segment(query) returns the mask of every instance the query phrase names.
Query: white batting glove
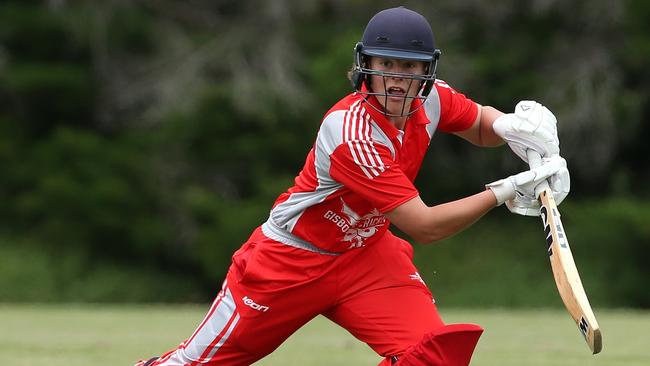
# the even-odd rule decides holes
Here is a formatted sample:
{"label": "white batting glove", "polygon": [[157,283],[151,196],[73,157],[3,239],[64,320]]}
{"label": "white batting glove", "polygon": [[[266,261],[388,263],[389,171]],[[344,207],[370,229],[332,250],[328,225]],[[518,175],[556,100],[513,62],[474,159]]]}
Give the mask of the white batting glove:
{"label": "white batting glove", "polygon": [[567,196],[570,191],[570,175],[567,167],[565,166],[564,168],[560,169],[557,173],[553,175],[548,179],[549,185],[553,193],[554,199],[557,205],[559,206]]}
{"label": "white batting glove", "polygon": [[[526,214],[528,208],[532,208],[534,204],[533,201],[537,201],[535,194],[535,187],[545,180],[557,174],[556,184],[562,185],[569,182],[559,178],[564,176],[568,177],[568,171],[566,168],[566,161],[558,155],[554,155],[549,158],[544,158],[542,165],[527,171],[487,184],[486,188],[491,190],[494,194],[497,200],[497,207],[505,202],[511,201],[508,206],[516,207],[518,211],[510,211],[521,214]],[[565,187],[558,187],[559,190],[566,190],[568,195],[568,185]],[[539,202],[536,207],[539,208]],[[566,194],[561,199],[563,200]]]}
{"label": "white batting glove", "polygon": [[515,153],[523,160],[528,163],[528,159],[526,153],[526,149],[532,149],[538,152],[544,158],[559,154],[559,140],[557,132],[557,120],[551,111],[539,103],[532,101],[521,101],[516,105],[514,113],[505,114],[501,116],[494,121],[493,128],[494,132],[504,140]]}
{"label": "white batting glove", "polygon": [[540,203],[538,199],[533,196],[523,194],[519,195],[519,194],[512,199],[505,201],[506,206],[510,212],[521,215],[528,216],[539,216]]}
{"label": "white batting glove", "polygon": [[[514,198],[506,201],[505,203],[508,209],[513,213],[528,216],[539,216],[540,203],[533,190],[532,194],[524,191],[517,191]],[[551,176],[547,180],[552,191],[556,204],[559,205],[567,196],[570,190],[570,176],[567,168],[561,168],[558,172]]]}

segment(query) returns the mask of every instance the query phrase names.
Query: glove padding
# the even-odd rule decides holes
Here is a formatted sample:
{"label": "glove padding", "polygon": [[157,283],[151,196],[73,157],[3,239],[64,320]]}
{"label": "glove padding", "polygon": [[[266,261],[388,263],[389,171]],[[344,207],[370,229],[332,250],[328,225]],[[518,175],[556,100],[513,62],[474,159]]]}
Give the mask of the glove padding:
{"label": "glove padding", "polygon": [[558,204],[565,198],[568,193],[570,186],[570,181],[565,159],[557,155],[546,158],[542,158],[543,164],[530,170],[487,184],[486,188],[492,190],[497,200],[497,207],[507,201],[509,209],[515,213],[534,216],[540,214],[531,212],[535,209],[539,210],[539,203],[535,194],[535,187],[545,180],[549,179],[549,185],[553,191],[555,197]]}
{"label": "glove padding", "polygon": [[[510,211],[517,214],[528,216],[539,216],[540,203],[533,189],[532,195],[529,195],[520,191],[516,192],[515,198],[506,201],[505,204]],[[553,194],[556,204],[560,205],[567,196],[570,190],[570,177],[568,169],[564,167],[547,179],[550,188]]]}
{"label": "glove padding", "polygon": [[559,140],[557,132],[557,120],[551,111],[539,103],[532,101],[521,101],[516,105],[514,113],[505,114],[496,119],[493,124],[493,131],[507,143],[514,153],[527,163],[528,161],[526,154],[526,149],[532,149],[536,151],[544,158],[559,154]]}

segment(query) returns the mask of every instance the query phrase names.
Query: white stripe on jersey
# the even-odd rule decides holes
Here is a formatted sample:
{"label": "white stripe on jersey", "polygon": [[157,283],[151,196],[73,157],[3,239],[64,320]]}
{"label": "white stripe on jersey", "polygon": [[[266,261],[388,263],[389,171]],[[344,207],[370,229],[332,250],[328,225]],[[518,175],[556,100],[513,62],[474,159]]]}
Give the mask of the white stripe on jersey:
{"label": "white stripe on jersey", "polygon": [[360,100],[353,104],[345,115],[344,126],[344,140],[347,144],[354,161],[369,179],[372,179],[385,170],[385,166],[371,139],[371,125],[370,116],[361,105]]}
{"label": "white stripe on jersey", "polygon": [[344,128],[346,132],[350,131],[349,135],[344,140],[347,144],[352,156],[354,161],[361,169],[368,178],[372,179],[373,175],[370,173],[366,167],[368,164],[363,158],[365,157],[361,154],[356,152],[358,143],[354,142],[359,140],[355,133],[357,130],[357,120],[360,107],[360,101],[358,101],[351,106],[349,111],[346,115],[346,118],[344,122]]}
{"label": "white stripe on jersey", "polygon": [[[291,233],[301,217],[309,207],[316,205],[324,201],[332,194],[341,189],[342,185],[330,176],[331,155],[341,144],[348,148],[355,163],[359,165],[364,174],[371,179],[387,169],[376,148],[377,144],[389,149],[392,156],[396,156],[395,148],[387,135],[363,108],[361,100],[357,100],[345,109],[336,110],[325,116],[318,133],[314,147],[314,167],[317,178],[316,186],[305,191],[293,192],[285,201],[280,203],[271,210],[269,220],[274,226]],[[361,124],[364,128],[360,130],[357,122],[359,110],[363,111],[363,120]],[[364,157],[369,164],[367,169],[363,165],[360,157]],[[369,167],[374,168],[376,175],[369,171]]]}
{"label": "white stripe on jersey", "polygon": [[[440,98],[437,90],[434,86],[431,91],[424,103],[424,110],[427,117],[430,122],[426,126],[427,132],[430,140],[432,138],[435,132],[439,122],[441,113]],[[435,84],[451,89],[444,81],[437,79]]]}
{"label": "white stripe on jersey", "polygon": [[375,148],[373,139],[371,137],[371,133],[372,131],[370,115],[366,113],[365,123],[367,127],[365,131],[364,140],[369,141],[369,146],[364,144],[364,146],[369,157],[382,173],[385,169],[385,166],[379,154]]}

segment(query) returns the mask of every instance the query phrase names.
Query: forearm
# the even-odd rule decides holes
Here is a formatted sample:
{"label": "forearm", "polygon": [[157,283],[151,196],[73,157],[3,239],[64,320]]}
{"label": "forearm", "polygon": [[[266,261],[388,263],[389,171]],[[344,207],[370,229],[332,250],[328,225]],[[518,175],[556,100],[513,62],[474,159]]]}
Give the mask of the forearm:
{"label": "forearm", "polygon": [[496,206],[496,200],[494,195],[490,190],[486,190],[474,195],[450,202],[434,206],[429,208],[430,213],[429,218],[430,221],[427,227],[431,228],[431,233],[429,238],[431,242],[444,239],[457,233],[462,231],[471,225]]}
{"label": "forearm", "polygon": [[421,199],[417,197],[386,214],[390,221],[415,240],[422,243],[430,243],[438,241],[458,233],[471,225],[496,206],[496,198],[489,189],[465,198],[431,207],[424,204]]}

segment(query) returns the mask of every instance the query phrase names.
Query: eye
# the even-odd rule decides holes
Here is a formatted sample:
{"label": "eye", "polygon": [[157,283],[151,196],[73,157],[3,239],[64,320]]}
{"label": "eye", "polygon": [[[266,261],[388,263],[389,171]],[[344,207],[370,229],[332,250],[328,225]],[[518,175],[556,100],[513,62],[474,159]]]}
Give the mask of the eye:
{"label": "eye", "polygon": [[389,60],[381,60],[380,62],[380,66],[388,68],[392,66],[392,62]]}

